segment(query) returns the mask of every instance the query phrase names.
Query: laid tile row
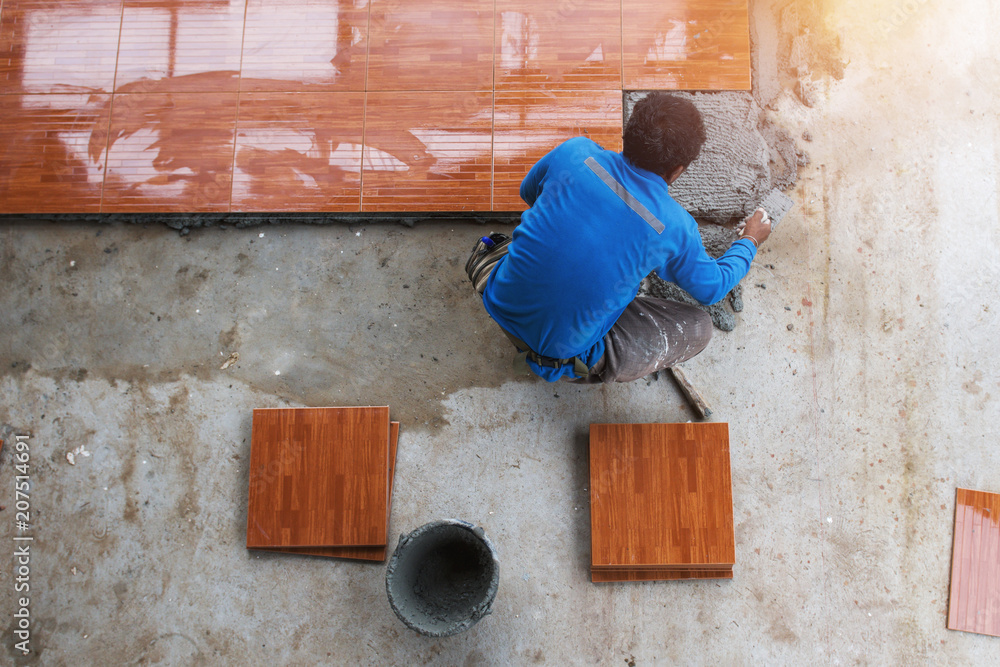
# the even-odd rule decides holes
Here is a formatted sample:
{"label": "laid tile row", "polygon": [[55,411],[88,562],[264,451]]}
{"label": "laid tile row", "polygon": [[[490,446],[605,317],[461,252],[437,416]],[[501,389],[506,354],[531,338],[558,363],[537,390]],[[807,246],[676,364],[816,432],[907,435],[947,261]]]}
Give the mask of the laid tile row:
{"label": "laid tile row", "polygon": [[750,89],[748,0],[566,0],[555,4],[521,0],[191,0],[4,0],[0,9],[0,94],[81,92],[109,94],[137,81],[160,80],[162,89],[174,92],[191,85],[183,77],[212,73],[230,76],[198,79],[203,85],[216,81],[220,86],[202,91],[410,90],[691,89]]}
{"label": "laid tile row", "polygon": [[58,212],[259,211],[463,211],[524,210],[518,192],[521,180],[537,159],[566,139],[585,134],[609,150],[621,149],[622,100],[620,91],[500,92],[428,91],[406,93],[320,92],[304,93],[164,92],[148,86],[141,91],[112,95],[55,94],[0,97],[0,197],[3,213]]}

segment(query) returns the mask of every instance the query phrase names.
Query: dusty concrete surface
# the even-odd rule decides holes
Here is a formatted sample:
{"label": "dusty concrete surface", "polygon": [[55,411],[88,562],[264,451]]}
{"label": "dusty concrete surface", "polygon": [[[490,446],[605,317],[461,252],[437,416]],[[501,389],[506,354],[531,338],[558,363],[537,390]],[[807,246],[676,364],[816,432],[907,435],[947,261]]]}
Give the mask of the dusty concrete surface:
{"label": "dusty concrete surface", "polygon": [[[686,370],[731,430],[737,549],[736,578],[723,582],[604,585],[590,584],[586,434],[591,421],[685,421],[683,401],[668,381],[605,387],[569,387],[515,378],[509,370],[510,351],[463,281],[461,265],[479,228],[448,225],[200,229],[183,238],[161,226],[4,226],[0,231],[1,422],[7,443],[0,455],[0,537],[14,550],[13,433],[31,436],[31,572],[32,664],[446,664],[996,664],[1000,640],[945,630],[955,486],[1000,491],[1000,456],[993,425],[999,420],[1000,362],[994,353],[1000,277],[997,118],[999,6],[988,2],[757,2],[754,31],[777,40],[770,60],[778,75],[763,107],[795,137],[808,133],[812,163],[801,171],[795,206],[746,279],[740,327],[716,338]],[[255,406],[388,403],[402,423],[391,533],[400,534],[436,518],[459,517],[481,524],[498,548],[503,570],[493,614],[463,635],[437,640],[418,637],[395,619],[384,594],[384,566],[248,552],[243,549],[250,409]],[[4,662],[14,662],[15,563],[9,555],[0,570]],[[841,81],[814,52],[840,35]],[[792,12],[813,21],[811,32],[788,33]],[[218,369],[233,350],[241,359],[225,371]]]}

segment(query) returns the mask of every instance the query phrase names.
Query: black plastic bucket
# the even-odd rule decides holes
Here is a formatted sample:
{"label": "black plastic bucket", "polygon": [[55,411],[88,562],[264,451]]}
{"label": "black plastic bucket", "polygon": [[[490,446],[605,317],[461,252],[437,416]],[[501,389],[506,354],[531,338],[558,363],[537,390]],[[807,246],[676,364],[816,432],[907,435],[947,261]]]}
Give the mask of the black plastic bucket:
{"label": "black plastic bucket", "polygon": [[432,637],[443,637],[457,634],[469,629],[490,612],[499,585],[499,562],[495,549],[481,528],[461,520],[449,519],[428,523],[401,537],[386,570],[386,588],[390,606],[403,623],[420,634]]}

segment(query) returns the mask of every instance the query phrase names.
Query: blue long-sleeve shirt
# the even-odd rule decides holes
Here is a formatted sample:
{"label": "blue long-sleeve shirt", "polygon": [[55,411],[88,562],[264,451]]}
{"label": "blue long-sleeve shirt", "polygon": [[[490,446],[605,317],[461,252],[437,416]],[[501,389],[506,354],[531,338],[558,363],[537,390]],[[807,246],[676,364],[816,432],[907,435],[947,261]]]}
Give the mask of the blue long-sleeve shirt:
{"label": "blue long-sleeve shirt", "polygon": [[[483,296],[486,311],[505,329],[543,356],[566,359],[578,356],[590,367],[605,353],[603,338],[636,295],[642,279],[654,270],[663,279],[677,284],[703,304],[719,302],[746,274],[757,250],[750,240],[737,241],[718,261],[707,256],[694,218],[671,198],[663,177],[630,164],[620,153],[605,150],[589,139],[580,137],[562,143],[536,163],[522,182],[520,194],[530,208],[521,215],[521,222],[514,230],[508,252],[492,274]],[[574,373],[571,365],[560,368],[540,367],[529,361],[532,371],[550,382]],[[600,175],[602,170],[615,181],[611,185]]]}

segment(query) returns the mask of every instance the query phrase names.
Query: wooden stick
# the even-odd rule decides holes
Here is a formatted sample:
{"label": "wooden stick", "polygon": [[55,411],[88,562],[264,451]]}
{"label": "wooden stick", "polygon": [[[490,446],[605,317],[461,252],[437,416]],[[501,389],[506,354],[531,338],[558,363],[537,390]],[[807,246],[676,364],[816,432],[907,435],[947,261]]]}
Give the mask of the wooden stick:
{"label": "wooden stick", "polygon": [[703,420],[712,414],[712,410],[700,393],[691,384],[687,379],[679,367],[672,367],[667,369],[692,408],[699,418]]}

